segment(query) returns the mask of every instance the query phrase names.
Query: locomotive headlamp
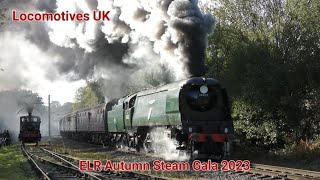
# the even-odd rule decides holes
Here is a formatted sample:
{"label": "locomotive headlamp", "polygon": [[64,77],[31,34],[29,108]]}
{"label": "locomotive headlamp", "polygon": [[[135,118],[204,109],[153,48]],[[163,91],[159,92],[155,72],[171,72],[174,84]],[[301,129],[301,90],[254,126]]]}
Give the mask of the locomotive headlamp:
{"label": "locomotive headlamp", "polygon": [[228,132],[228,128],[225,128],[224,131],[225,134],[229,133]]}
{"label": "locomotive headlamp", "polygon": [[208,92],[208,87],[205,85],[204,85],[200,87],[200,91],[203,95],[204,94]]}
{"label": "locomotive headlamp", "polygon": [[189,131],[191,134],[192,130],[192,127],[189,127]]}

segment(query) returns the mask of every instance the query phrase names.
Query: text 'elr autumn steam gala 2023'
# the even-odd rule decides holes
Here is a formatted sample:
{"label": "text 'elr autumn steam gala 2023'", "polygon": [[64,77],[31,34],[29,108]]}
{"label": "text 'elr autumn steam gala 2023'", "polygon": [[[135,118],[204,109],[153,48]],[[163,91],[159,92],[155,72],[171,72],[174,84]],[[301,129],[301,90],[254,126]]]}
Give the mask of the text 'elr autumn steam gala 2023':
{"label": "text 'elr autumn steam gala 2023'", "polygon": [[135,0],[128,1],[108,0],[28,0],[22,1],[0,0],[0,179],[178,179],[320,179],[320,10],[320,1],[296,0],[269,0],[265,1],[247,0],[159,0],[155,1]]}

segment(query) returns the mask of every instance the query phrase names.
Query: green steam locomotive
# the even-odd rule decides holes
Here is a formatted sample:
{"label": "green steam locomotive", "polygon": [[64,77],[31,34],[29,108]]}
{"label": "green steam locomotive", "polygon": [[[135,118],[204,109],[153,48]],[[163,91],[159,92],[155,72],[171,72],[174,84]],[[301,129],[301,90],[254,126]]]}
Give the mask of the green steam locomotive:
{"label": "green steam locomotive", "polygon": [[151,133],[153,129],[161,127],[166,129],[168,136],[176,141],[177,149],[186,151],[191,154],[193,158],[204,159],[208,158],[221,159],[225,157],[229,154],[229,142],[234,130],[226,90],[222,88],[217,80],[210,78],[195,77],[176,82],[152,89],[147,90],[128,95],[119,99],[113,100],[107,103],[103,103],[91,108],[86,108],[66,115],[61,118],[59,128],[62,136],[71,137],[97,143],[101,143],[109,145],[116,145],[123,144],[129,147],[134,148],[138,151],[151,151],[151,146],[152,140]]}

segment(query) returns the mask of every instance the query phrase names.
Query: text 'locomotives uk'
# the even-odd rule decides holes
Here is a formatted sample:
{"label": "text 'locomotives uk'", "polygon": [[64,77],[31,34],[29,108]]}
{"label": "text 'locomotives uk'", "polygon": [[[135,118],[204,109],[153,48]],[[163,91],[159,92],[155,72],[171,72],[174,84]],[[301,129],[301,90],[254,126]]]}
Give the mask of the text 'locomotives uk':
{"label": "text 'locomotives uk'", "polygon": [[18,14],[16,10],[12,10],[12,21],[62,21],[87,21],[91,20],[98,21],[110,21],[110,19],[109,15],[110,11],[93,11],[92,14],[86,13],[71,13],[67,11],[65,11],[57,13],[47,13],[49,12],[41,13],[20,13]]}

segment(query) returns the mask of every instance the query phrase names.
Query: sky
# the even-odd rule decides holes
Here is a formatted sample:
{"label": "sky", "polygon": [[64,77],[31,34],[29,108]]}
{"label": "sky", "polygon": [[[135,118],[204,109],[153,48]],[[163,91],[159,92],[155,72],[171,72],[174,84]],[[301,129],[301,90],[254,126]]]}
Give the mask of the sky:
{"label": "sky", "polygon": [[[73,102],[76,90],[86,84],[84,78],[77,78],[78,80],[71,78],[75,75],[72,72],[62,74],[55,71],[57,70],[53,68],[55,63],[59,62],[59,57],[54,55],[55,54],[44,50],[45,47],[40,44],[37,44],[37,40],[33,40],[25,37],[28,36],[28,31],[23,34],[19,30],[7,32],[2,30],[0,26],[0,67],[4,71],[0,70],[0,90],[21,89],[28,89],[38,93],[42,97],[45,104],[47,104],[48,95],[51,95],[51,101],[58,101],[62,104],[66,102]],[[200,0],[204,3],[209,2],[211,0]],[[59,26],[60,30],[64,31],[63,27]],[[14,29],[16,27],[13,26],[8,28]],[[28,27],[27,22],[24,26]],[[28,28],[23,29],[25,32]]]}
{"label": "sky", "polygon": [[[66,76],[56,77],[51,80],[49,78],[52,65],[54,58],[49,56],[32,43],[19,34],[8,34],[0,32],[0,42],[8,42],[6,43],[0,43],[1,54],[0,65],[1,70],[0,73],[0,90],[21,89],[27,89],[38,93],[43,99],[46,104],[48,95],[51,94],[51,101],[58,101],[62,104],[66,102],[73,102],[75,93],[78,88],[85,85],[85,80],[73,81],[68,81]],[[2,59],[11,59],[5,61]]]}

